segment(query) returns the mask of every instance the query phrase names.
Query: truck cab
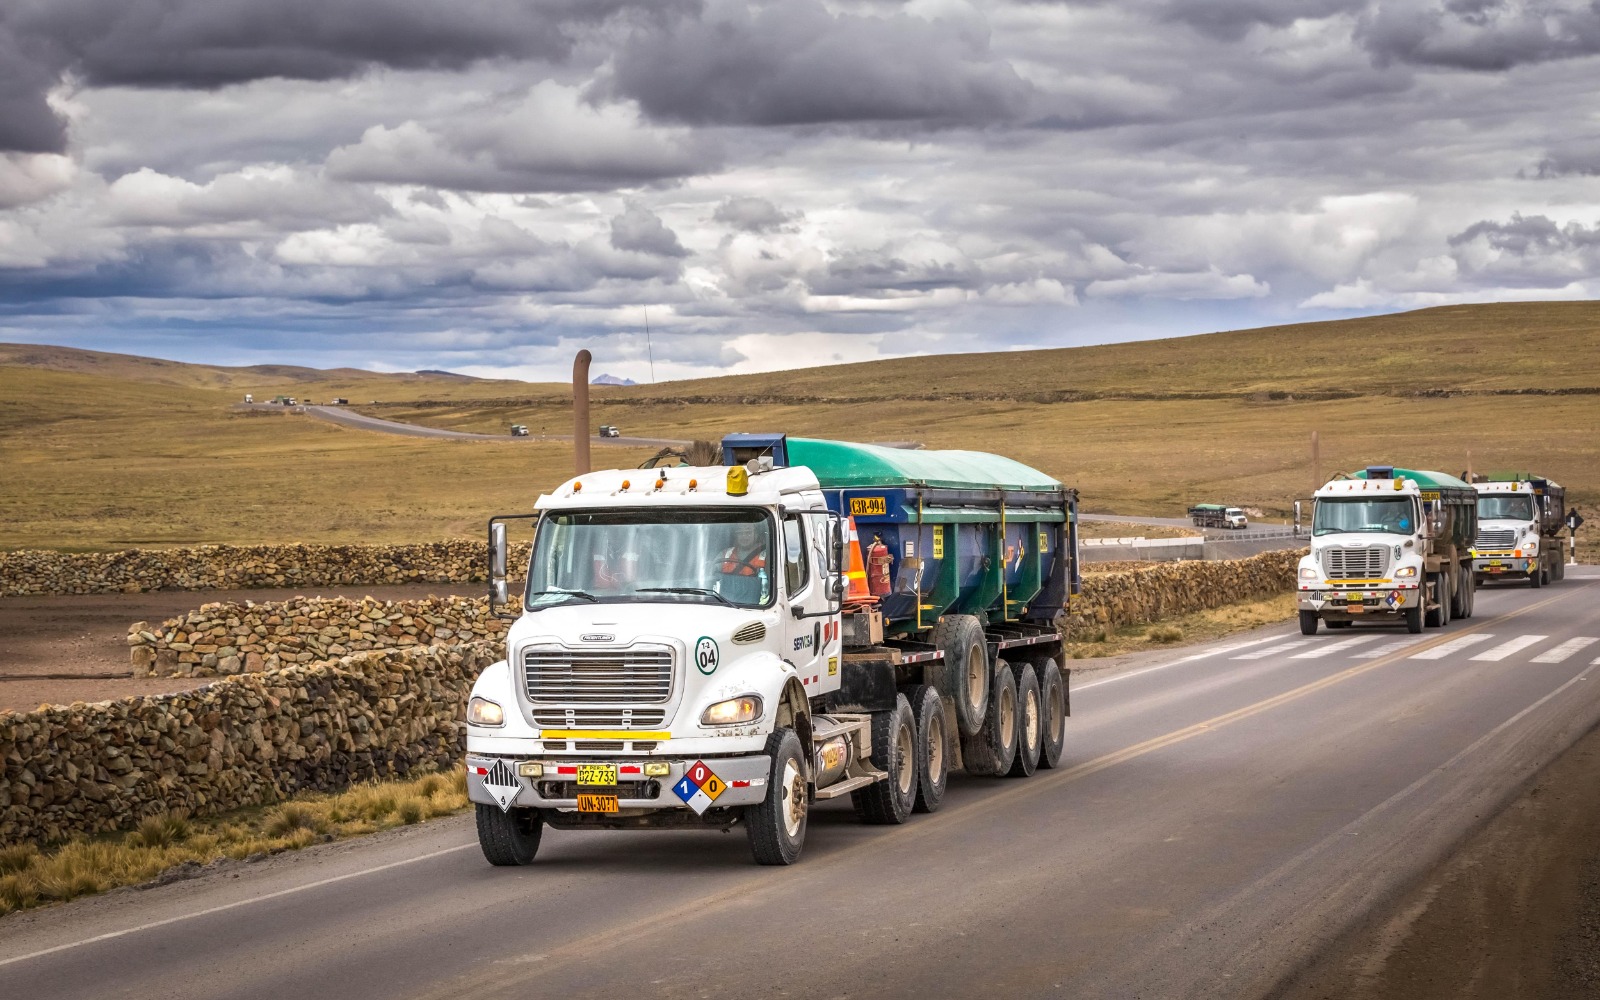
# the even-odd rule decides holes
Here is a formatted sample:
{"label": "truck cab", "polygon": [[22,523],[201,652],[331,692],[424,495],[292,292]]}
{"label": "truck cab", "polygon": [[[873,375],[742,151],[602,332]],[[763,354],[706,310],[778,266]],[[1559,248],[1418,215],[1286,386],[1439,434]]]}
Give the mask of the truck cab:
{"label": "truck cab", "polygon": [[[1067,699],[1055,620],[1062,612],[1077,553],[1063,545],[1070,516],[1060,484],[1014,500],[1012,539],[1028,540],[1028,578],[1020,547],[1014,548],[1018,582],[1007,592],[1005,568],[964,547],[1006,535],[920,526],[951,545],[944,570],[923,575],[915,538],[895,534],[897,560],[885,559],[881,542],[863,546],[843,490],[825,489],[815,468],[790,461],[788,451],[808,443],[779,436],[766,449],[724,443],[724,466],[607,470],[575,477],[538,500],[535,514],[498,517],[490,521],[491,608],[508,603],[506,522],[519,517],[536,521],[524,591],[506,637],[506,657],[479,675],[467,705],[466,770],[484,856],[495,865],[531,863],[543,829],[746,828],[756,862],[786,865],[798,860],[811,804],[849,794],[866,822],[902,823],[915,811],[937,809],[951,767],[1008,772],[1017,765],[1019,740],[1029,739],[1026,769],[1058,760]],[[902,564],[872,593],[865,556]],[[1001,528],[1006,514],[993,507],[960,515]],[[873,503],[861,507],[891,517],[880,487]],[[916,521],[939,518],[929,493]],[[863,467],[840,465],[833,475],[859,480]],[[841,445],[857,463],[877,448]],[[986,584],[981,592],[961,582],[970,569]],[[956,613],[964,597],[986,616]],[[1003,762],[987,753],[995,743],[1010,749]]]}
{"label": "truck cab", "polygon": [[1563,488],[1552,481],[1525,473],[1496,473],[1472,485],[1478,494],[1477,507],[1479,523],[1472,551],[1472,568],[1476,580],[1525,580],[1535,589],[1563,577],[1564,559],[1559,540],[1565,517]]}
{"label": "truck cab", "polygon": [[1298,562],[1299,623],[1303,634],[1315,634],[1319,622],[1327,622],[1330,629],[1348,628],[1357,621],[1402,622],[1412,633],[1448,624],[1452,617],[1470,617],[1474,584],[1470,567],[1470,541],[1476,528],[1476,494],[1464,481],[1438,473],[1375,466],[1330,482],[1315,492],[1310,553]]}

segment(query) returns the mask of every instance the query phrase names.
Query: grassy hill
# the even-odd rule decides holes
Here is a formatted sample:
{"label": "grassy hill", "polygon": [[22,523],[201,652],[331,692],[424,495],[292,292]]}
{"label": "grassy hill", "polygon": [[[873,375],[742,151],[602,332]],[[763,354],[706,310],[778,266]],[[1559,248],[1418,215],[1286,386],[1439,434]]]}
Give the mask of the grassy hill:
{"label": "grassy hill", "polygon": [[[631,387],[594,387],[594,421],[659,436],[714,439],[729,431],[770,430],[857,440],[918,440],[930,447],[971,448],[1006,453],[1080,488],[1085,510],[1173,516],[1194,501],[1226,501],[1282,513],[1333,472],[1380,461],[1450,471],[1507,467],[1534,468],[1566,484],[1573,502],[1591,512],[1600,492],[1600,303],[1538,303],[1451,307],[1380,317],[1086,348],[917,358]],[[251,417],[228,411],[240,392],[344,395],[381,417],[499,434],[513,421],[559,433],[570,427],[567,389],[562,385],[284,368],[221,369],[86,352],[0,346],[0,452],[17,471],[0,482],[4,546],[105,547],[209,541],[411,539],[476,534],[488,513],[526,509],[536,493],[570,474],[568,447],[497,441],[474,443],[397,438],[334,427],[293,414]],[[635,465],[644,452],[597,450],[596,462]],[[1320,462],[1314,470],[1308,440],[1320,434]]]}

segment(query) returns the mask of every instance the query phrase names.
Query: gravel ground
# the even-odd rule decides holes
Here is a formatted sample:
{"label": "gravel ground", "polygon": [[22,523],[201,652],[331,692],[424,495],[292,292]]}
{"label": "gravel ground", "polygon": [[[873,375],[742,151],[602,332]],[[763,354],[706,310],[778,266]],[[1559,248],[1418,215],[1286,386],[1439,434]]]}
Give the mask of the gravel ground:
{"label": "gravel ground", "polygon": [[160,622],[213,602],[283,600],[296,595],[357,598],[368,595],[387,600],[453,595],[481,596],[483,584],[420,584],[387,587],[184,592],[0,598],[0,710],[26,711],[45,703],[68,703],[183,690],[200,686],[213,678],[131,678],[126,641],[128,626],[137,621]]}
{"label": "gravel ground", "polygon": [[1600,997],[1600,731],[1591,732],[1538,775],[1525,793],[1472,837],[1426,879],[1316,959],[1275,1000],[1577,1000]]}

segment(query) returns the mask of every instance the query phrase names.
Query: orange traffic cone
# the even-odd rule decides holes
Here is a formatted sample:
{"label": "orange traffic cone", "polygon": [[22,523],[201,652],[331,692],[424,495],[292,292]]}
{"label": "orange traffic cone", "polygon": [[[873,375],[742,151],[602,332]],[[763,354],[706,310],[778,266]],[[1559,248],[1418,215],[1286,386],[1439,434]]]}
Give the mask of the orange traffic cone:
{"label": "orange traffic cone", "polygon": [[848,536],[846,542],[848,557],[848,566],[846,574],[848,581],[847,601],[860,600],[870,601],[874,599],[868,587],[866,570],[854,519],[852,515],[848,519]]}

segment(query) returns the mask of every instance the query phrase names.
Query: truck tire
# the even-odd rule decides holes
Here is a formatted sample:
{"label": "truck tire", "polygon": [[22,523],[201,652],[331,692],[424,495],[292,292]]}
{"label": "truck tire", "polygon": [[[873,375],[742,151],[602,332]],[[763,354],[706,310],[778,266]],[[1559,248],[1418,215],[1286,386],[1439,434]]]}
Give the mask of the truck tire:
{"label": "truck tire", "polygon": [[967,615],[946,615],[939,620],[931,633],[934,646],[944,651],[944,668],[939,686],[941,694],[951,697],[955,704],[960,735],[969,736],[979,733],[987,716],[992,685],[992,677],[984,632],[976,617]]}
{"label": "truck tire", "polygon": [[1467,599],[1468,584],[1458,566],[1454,574],[1455,588],[1449,607],[1450,615],[1453,620],[1465,619],[1468,615],[1466,603]]}
{"label": "truck tire", "polygon": [[1475,603],[1475,594],[1477,586],[1476,578],[1469,567],[1462,567],[1462,577],[1464,594],[1463,601],[1465,611],[1457,617],[1469,620],[1473,615]]}
{"label": "truck tire", "polygon": [[753,859],[758,865],[783,866],[794,864],[799,858],[805,837],[808,809],[806,763],[799,737],[790,727],[776,729],[768,738],[764,751],[773,761],[772,773],[768,781],[766,796],[762,802],[745,808],[744,819]]}
{"label": "truck tire", "polygon": [[1538,589],[1543,585],[1542,572],[1542,567],[1537,567],[1529,572],[1529,581],[1531,589]]}
{"label": "truck tire", "polygon": [[976,736],[962,737],[961,746],[965,769],[971,774],[998,776],[1008,772],[1016,754],[1017,732],[1016,718],[1017,706],[1015,675],[1001,660],[1001,667],[995,674],[988,715],[981,731]]}
{"label": "truck tire", "polygon": [[1431,596],[1435,602],[1435,606],[1425,611],[1425,625],[1430,628],[1442,628],[1448,621],[1448,597],[1445,590],[1444,573],[1435,573],[1430,576],[1428,585],[1424,593]]}
{"label": "truck tire", "polygon": [[1410,634],[1420,634],[1423,630],[1423,609],[1419,606],[1405,609],[1403,613],[1405,623]]}
{"label": "truck tire", "polygon": [[932,685],[915,685],[908,691],[907,698],[912,710],[916,735],[916,752],[915,757],[916,791],[913,812],[932,813],[940,807],[947,786],[951,756],[951,746],[943,702],[937,690]]}
{"label": "truck tire", "polygon": [[514,808],[506,812],[493,805],[476,803],[476,828],[481,851],[486,860],[493,866],[511,866],[528,865],[533,862],[540,844],[543,826],[543,815],[536,809]]}
{"label": "truck tire", "polygon": [[1039,767],[1052,768],[1058,767],[1064,747],[1067,695],[1065,680],[1054,658],[1045,657],[1036,664],[1041,696],[1040,700],[1043,725]]}
{"label": "truck tire", "polygon": [[897,825],[906,822],[912,812],[917,796],[917,734],[911,707],[904,695],[897,695],[894,710],[873,713],[871,721],[873,763],[886,773],[886,779],[851,793],[857,814],[863,822],[874,825]]}
{"label": "truck tire", "polygon": [[1302,610],[1297,613],[1301,635],[1315,635],[1318,629],[1319,617],[1317,613],[1313,611]]}
{"label": "truck tire", "polygon": [[1017,705],[1016,722],[1017,730],[1015,758],[1007,773],[1011,777],[1029,777],[1036,769],[1041,755],[1043,732],[1043,715],[1038,678],[1033,664],[1022,662],[1012,665],[1016,693]]}

